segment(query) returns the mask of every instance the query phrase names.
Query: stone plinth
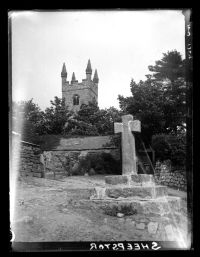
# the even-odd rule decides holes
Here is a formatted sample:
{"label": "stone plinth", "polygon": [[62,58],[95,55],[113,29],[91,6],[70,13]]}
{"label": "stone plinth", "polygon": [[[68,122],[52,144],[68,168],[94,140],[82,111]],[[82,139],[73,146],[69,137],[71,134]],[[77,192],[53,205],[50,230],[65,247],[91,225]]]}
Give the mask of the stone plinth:
{"label": "stone plinth", "polygon": [[114,198],[126,198],[130,197],[144,199],[154,199],[158,197],[162,197],[167,195],[167,188],[164,186],[138,186],[130,187],[124,186],[122,187],[117,186],[113,187],[107,188],[105,190],[105,197]]}
{"label": "stone plinth", "polygon": [[131,175],[122,175],[106,176],[105,179],[105,183],[109,185],[124,185],[139,186],[152,185],[155,183],[153,175],[141,174],[135,174]]}
{"label": "stone plinth", "polygon": [[114,199],[122,198],[127,199],[125,198],[142,199],[140,200],[147,199],[155,199],[155,198],[167,196],[167,187],[158,185],[155,185],[154,180],[152,175],[147,175],[141,174],[139,175],[134,175],[112,176],[107,176],[105,179],[105,186],[103,187],[95,187],[94,190],[90,190],[91,193],[90,198],[93,199],[105,199],[109,198]]}
{"label": "stone plinth", "polygon": [[114,210],[119,213],[123,213],[123,209],[129,209],[129,211],[136,215],[136,214],[145,215],[148,217],[148,215],[154,215],[158,216],[169,215],[180,212],[181,205],[180,204],[180,198],[178,197],[168,197],[170,196],[163,198],[151,199],[147,200],[127,199],[94,199],[90,200],[86,199],[78,200],[74,200],[73,204],[76,206],[78,203],[78,205],[87,206],[87,208],[91,208],[98,209],[102,210],[105,213],[110,213]]}
{"label": "stone plinth", "polygon": [[184,222],[182,207],[182,202],[180,197],[170,196],[167,195],[167,187],[163,186],[159,186],[155,184],[153,175],[143,174],[129,174],[131,175],[113,176],[106,176],[104,186],[92,188],[86,188],[80,192],[77,196],[70,199],[67,205],[71,205],[78,208],[85,208],[100,213],[100,212],[109,216],[114,216],[110,219],[116,218],[115,222],[118,222],[119,227],[123,230],[125,227],[132,235],[132,239],[144,241],[173,241],[184,246],[187,241],[187,218]]}
{"label": "stone plinth", "polygon": [[44,174],[44,178],[49,179],[55,179],[54,173],[52,172],[47,172]]}

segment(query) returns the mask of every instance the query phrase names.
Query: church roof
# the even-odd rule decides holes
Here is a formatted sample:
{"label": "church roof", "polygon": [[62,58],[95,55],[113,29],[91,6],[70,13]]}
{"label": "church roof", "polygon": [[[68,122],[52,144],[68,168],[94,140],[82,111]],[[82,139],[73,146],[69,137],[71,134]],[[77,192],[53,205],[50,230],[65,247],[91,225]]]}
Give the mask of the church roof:
{"label": "church roof", "polygon": [[86,70],[86,74],[87,73],[91,74],[92,72],[91,63],[89,58]]}

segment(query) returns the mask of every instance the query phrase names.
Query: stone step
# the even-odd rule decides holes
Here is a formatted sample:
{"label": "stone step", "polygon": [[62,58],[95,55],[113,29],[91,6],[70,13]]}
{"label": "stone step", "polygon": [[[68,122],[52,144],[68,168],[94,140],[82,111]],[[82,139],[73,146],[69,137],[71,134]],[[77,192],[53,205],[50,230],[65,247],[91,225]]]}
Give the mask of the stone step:
{"label": "stone step", "polygon": [[171,215],[179,213],[181,209],[181,201],[179,197],[167,196],[168,197],[163,197],[155,199],[143,200],[145,201],[134,199],[99,199],[87,200],[89,199],[74,200],[72,205],[76,206],[76,205],[89,208],[102,210],[105,214],[112,215],[112,213],[124,213],[124,215],[135,215],[139,214],[144,215],[156,215],[160,216],[167,215]]}
{"label": "stone step", "polygon": [[138,186],[142,186],[155,184],[154,177],[153,175],[145,174],[134,174],[132,175],[120,175],[106,176],[105,179],[105,183],[111,185],[125,185]]}
{"label": "stone step", "polygon": [[94,198],[100,199],[107,198],[115,198],[113,199],[122,198],[128,198],[132,197],[140,199],[154,199],[160,197],[167,196],[167,187],[163,186],[155,185],[151,186],[136,186],[132,187],[126,186],[114,186],[102,188],[100,187],[96,187],[95,189],[95,193]]}

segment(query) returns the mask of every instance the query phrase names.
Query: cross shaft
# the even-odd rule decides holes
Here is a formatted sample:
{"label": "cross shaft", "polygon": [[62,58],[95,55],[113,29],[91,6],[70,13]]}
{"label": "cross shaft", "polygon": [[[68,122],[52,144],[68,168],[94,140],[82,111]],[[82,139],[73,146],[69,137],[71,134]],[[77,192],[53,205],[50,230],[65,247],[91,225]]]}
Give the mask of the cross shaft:
{"label": "cross shaft", "polygon": [[122,116],[122,123],[114,123],[114,127],[115,133],[117,133],[121,132],[122,134],[122,173],[123,175],[132,174],[137,174],[136,154],[135,145],[135,138],[133,133],[131,132],[141,132],[141,124],[139,120],[133,120],[133,116],[131,115],[126,115]]}

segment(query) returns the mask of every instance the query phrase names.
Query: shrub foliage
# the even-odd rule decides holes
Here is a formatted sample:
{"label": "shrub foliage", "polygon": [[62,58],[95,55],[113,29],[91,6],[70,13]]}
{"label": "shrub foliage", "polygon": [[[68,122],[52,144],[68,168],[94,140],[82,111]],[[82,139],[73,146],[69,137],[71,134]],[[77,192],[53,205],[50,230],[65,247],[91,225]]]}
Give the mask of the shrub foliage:
{"label": "shrub foliage", "polygon": [[185,165],[186,153],[186,141],[185,134],[175,135],[157,134],[152,137],[152,145],[155,151],[156,159],[162,161],[170,159],[173,165],[178,166],[183,166]]}

